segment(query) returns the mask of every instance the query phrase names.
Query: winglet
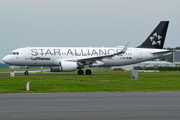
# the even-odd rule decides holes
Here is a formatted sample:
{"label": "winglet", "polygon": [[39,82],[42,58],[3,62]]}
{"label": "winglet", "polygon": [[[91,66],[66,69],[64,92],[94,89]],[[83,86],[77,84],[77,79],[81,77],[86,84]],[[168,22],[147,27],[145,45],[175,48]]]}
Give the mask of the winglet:
{"label": "winglet", "polygon": [[121,54],[125,53],[130,43],[129,41],[125,47],[124,47],[122,51],[119,52],[114,54],[115,55]]}

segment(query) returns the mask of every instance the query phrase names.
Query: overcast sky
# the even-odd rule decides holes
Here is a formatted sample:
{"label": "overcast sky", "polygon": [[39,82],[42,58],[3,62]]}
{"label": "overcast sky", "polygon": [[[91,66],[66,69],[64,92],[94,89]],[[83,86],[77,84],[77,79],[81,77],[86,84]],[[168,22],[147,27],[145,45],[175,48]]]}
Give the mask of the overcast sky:
{"label": "overcast sky", "polygon": [[180,0],[0,0],[0,5],[0,63],[2,62],[2,58],[13,50],[19,48],[28,46],[35,47],[33,46],[46,47],[66,47],[70,46],[79,47],[83,46],[86,47],[90,46],[95,47],[102,46],[109,47],[122,46],[126,45],[130,40],[131,42],[130,46],[134,47],[138,46],[145,40],[160,21],[170,21],[165,43],[163,47],[173,47],[180,46],[179,42],[180,28]]}

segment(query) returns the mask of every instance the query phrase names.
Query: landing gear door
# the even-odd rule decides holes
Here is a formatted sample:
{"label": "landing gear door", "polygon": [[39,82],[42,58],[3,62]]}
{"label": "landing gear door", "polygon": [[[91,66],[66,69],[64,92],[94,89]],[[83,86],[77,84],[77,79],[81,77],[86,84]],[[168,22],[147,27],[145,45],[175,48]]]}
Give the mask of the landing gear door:
{"label": "landing gear door", "polygon": [[25,49],[25,60],[29,60],[30,58],[30,49]]}
{"label": "landing gear door", "polygon": [[142,53],[141,49],[138,49],[137,52],[137,60],[142,60]]}

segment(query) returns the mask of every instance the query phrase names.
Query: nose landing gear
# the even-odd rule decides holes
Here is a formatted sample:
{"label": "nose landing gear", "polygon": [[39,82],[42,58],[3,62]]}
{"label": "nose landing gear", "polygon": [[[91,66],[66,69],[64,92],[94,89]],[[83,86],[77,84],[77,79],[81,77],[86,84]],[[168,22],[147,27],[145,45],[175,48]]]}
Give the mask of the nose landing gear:
{"label": "nose landing gear", "polygon": [[30,73],[28,71],[29,67],[26,67],[26,72],[25,70],[24,74],[27,75]]}

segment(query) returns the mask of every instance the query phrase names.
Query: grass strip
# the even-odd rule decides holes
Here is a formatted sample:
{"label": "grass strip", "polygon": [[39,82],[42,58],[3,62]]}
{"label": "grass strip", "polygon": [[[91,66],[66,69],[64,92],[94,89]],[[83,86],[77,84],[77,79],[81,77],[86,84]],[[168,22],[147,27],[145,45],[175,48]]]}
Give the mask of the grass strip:
{"label": "grass strip", "polygon": [[[66,76],[38,76],[8,77],[0,77],[0,93],[47,93],[68,92],[130,92],[135,91],[139,92],[160,91],[180,91],[180,73],[174,72],[170,72],[148,73],[139,73],[139,77],[138,81],[131,81],[131,73],[129,72],[115,72],[111,75],[112,72],[105,71],[103,72],[97,72],[93,74],[104,74],[102,75],[92,75],[92,79],[90,76],[85,75],[81,76],[82,75]],[[30,91],[26,91],[26,84],[29,80],[30,82]],[[62,74],[64,73],[60,73],[58,74]],[[68,73],[71,74],[73,73]]]}

